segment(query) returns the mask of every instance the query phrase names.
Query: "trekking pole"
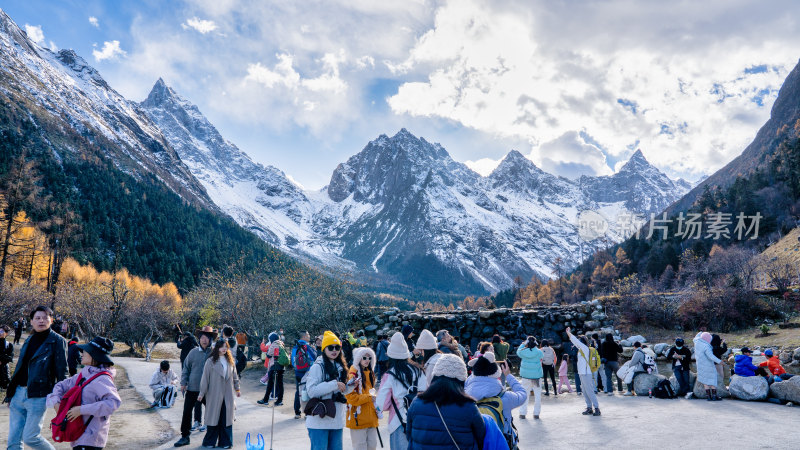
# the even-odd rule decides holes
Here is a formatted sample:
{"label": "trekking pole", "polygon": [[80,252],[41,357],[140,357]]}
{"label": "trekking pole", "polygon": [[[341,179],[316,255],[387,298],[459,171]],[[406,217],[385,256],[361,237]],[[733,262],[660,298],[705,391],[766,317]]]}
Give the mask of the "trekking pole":
{"label": "trekking pole", "polygon": [[[273,402],[272,409],[272,418],[271,422],[270,441],[270,450],[273,450],[274,423],[275,411],[275,406]],[[277,387],[275,378],[272,379],[273,384],[273,388],[270,397],[270,401],[274,402],[277,399],[275,391]],[[273,377],[275,377],[278,371],[273,371]]]}
{"label": "trekking pole", "polygon": [[378,427],[376,427],[376,430],[380,444],[381,448],[384,448],[384,443],[383,445],[382,437],[381,435]]}

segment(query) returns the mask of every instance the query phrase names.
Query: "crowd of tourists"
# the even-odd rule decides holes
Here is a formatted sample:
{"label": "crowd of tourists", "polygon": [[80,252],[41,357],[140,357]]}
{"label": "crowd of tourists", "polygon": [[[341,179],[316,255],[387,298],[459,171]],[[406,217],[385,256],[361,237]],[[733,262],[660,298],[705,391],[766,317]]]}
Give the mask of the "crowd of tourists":
{"label": "crowd of tourists", "polygon": [[[379,444],[394,449],[452,448],[463,449],[515,449],[519,442],[514,419],[527,420],[532,396],[532,419],[537,421],[542,413],[542,397],[577,392],[585,400],[584,416],[601,416],[598,393],[633,395],[636,376],[657,372],[654,350],[636,340],[631,359],[620,367],[621,344],[611,335],[576,335],[568,328],[560,357],[549,341],[529,336],[515,349],[499,335],[477,345],[474,355],[446,330],[421,330],[418,337],[412,327],[406,324],[400,331],[369,343],[363,331],[325,332],[312,340],[308,332],[299,333],[293,346],[288,347],[282,330],[277,330],[256,341],[226,325],[219,331],[207,325],[190,334],[177,327],[176,343],[180,351],[180,370],[162,360],[149,381],[153,395],[152,408],[172,408],[181,394],[183,398],[180,438],[173,446],[190,445],[192,431],[204,432],[202,447],[232,448],[235,398],[240,396],[240,375],[250,359],[244,347],[258,348],[265,370],[261,383],[267,387],[259,405],[283,406],[284,372],[291,367],[296,385],[293,406],[296,419],[305,419],[310,449],[342,449],[345,427],[355,449],[376,449]],[[106,446],[111,415],[122,405],[114,383],[113,341],[99,336],[84,344],[54,331],[53,311],[42,305],[31,312],[29,322],[19,319],[13,327],[30,325],[30,334],[22,346],[13,375],[9,375],[8,365],[13,362],[14,345],[6,339],[12,328],[0,325],[0,388],[7,390],[4,402],[10,404],[8,448],[53,449],[52,444],[41,435],[46,408],[54,408],[56,415],[50,426],[54,442],[69,442],[76,449],[97,449]],[[734,364],[733,373],[743,377],[762,376],[771,384],[791,379],[772,350],[765,351],[766,361],[754,365],[751,350],[745,347],[733,354],[720,336],[702,332],[694,338],[694,352],[679,337],[666,353],[679,387],[677,395],[692,396],[690,377],[692,362],[696,363],[697,379],[710,402],[720,399],[719,390],[724,389],[725,361]],[[512,374],[509,355],[519,357],[519,375]],[[379,419],[386,419],[388,437],[379,434]],[[62,324],[59,329],[69,333],[69,327]]]}

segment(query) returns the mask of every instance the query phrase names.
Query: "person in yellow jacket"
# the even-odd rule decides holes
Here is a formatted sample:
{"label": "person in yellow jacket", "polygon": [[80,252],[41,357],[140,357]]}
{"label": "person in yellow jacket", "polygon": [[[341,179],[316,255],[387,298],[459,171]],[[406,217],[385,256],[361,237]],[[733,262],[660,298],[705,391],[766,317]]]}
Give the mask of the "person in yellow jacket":
{"label": "person in yellow jacket", "polygon": [[354,383],[354,390],[346,396],[348,405],[346,426],[350,429],[353,450],[376,450],[378,443],[377,429],[378,425],[378,416],[374,402],[375,398],[375,379],[374,370],[376,362],[376,356],[372,349],[365,347],[361,347],[353,349],[353,365],[349,368],[348,379],[348,384]]}

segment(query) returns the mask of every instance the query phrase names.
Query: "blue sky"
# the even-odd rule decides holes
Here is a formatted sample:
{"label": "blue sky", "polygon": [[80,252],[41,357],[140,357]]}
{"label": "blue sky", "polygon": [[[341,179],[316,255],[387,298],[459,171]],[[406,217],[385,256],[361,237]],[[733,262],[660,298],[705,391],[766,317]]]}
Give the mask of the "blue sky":
{"label": "blue sky", "polygon": [[367,0],[287,2],[222,0],[125,2],[12,0],[1,7],[42,46],[74,49],[98,69],[111,86],[131,100],[141,101],[159,77],[196,105],[226,137],[261,163],[275,165],[309,189],[325,186],[333,169],[381,133],[393,134],[403,127],[429,140],[442,143],[453,157],[487,173],[511,148],[519,150],[547,171],[566,176],[613,173],[638,148],[668,175],[694,180],[719,168],[740,153],[766,119],[783,80],[800,58],[800,25],[786,12],[794,9],[792,2],[717,1],[703,2],[665,2],[439,1],[376,2]]}

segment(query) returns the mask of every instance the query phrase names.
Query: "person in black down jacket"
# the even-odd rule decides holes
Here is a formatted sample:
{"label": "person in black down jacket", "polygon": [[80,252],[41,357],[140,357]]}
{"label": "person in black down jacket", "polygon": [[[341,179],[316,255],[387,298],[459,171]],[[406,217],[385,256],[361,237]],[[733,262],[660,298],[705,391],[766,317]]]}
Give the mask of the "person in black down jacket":
{"label": "person in black down jacket", "polygon": [[[618,356],[624,349],[614,339],[612,334],[608,333],[600,345],[599,354],[604,367],[604,371],[606,380],[604,385],[605,391],[608,395],[612,395],[614,390],[614,385],[612,381],[612,376],[616,376],[619,366]],[[622,385],[622,381],[617,375],[617,389],[620,393],[623,390]]]}
{"label": "person in black down jacket", "polygon": [[467,376],[467,370],[462,358],[453,354],[443,354],[436,363],[432,373],[432,381],[428,388],[413,401],[408,412],[406,432],[408,436],[409,450],[436,449],[452,449],[457,447],[462,450],[475,449],[482,449],[486,433],[484,421],[473,399],[465,393],[464,386]]}
{"label": "person in black down jacket", "polygon": [[712,334],[711,346],[713,355],[722,361],[719,363],[715,364],[718,376],[718,382],[717,386],[724,389],[724,376],[726,367],[723,356],[727,353],[728,349],[726,342],[717,334]]}
{"label": "person in black down jacket", "polygon": [[52,392],[55,385],[67,377],[67,342],[63,337],[51,329],[53,311],[45,306],[37,306],[30,315],[33,332],[26,340],[22,347],[17,364],[3,403],[10,403],[8,443],[8,448],[21,449],[23,441],[27,447],[38,449],[55,449],[42,435],[41,429],[46,408],[46,397]]}

